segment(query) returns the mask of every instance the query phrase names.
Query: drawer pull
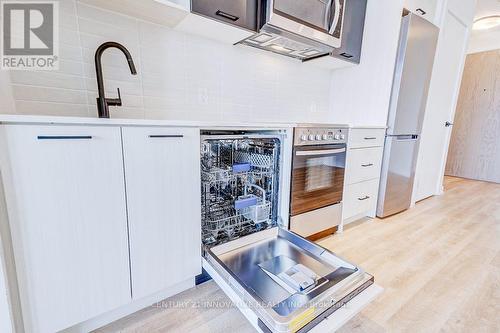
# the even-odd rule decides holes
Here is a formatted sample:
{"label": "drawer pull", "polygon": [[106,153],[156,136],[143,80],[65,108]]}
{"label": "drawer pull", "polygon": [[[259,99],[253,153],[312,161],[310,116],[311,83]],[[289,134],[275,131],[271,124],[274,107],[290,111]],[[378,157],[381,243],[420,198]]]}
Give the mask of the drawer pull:
{"label": "drawer pull", "polygon": [[363,164],[360,166],[365,167],[370,167],[374,165],[373,163],[368,163],[370,164]]}
{"label": "drawer pull", "polygon": [[364,140],[374,140],[378,138],[375,137],[364,137]]}
{"label": "drawer pull", "polygon": [[371,196],[366,196],[362,198],[358,198],[359,201],[363,201],[369,199],[370,197]]}
{"label": "drawer pull", "polygon": [[183,135],[149,135],[149,138],[182,138],[185,136]]}
{"label": "drawer pull", "polygon": [[37,136],[37,139],[40,140],[79,140],[92,139],[92,136]]}
{"label": "drawer pull", "polygon": [[215,14],[218,16],[219,16],[232,21],[234,22],[238,20],[239,18],[239,17],[225,12],[220,10],[217,10]]}

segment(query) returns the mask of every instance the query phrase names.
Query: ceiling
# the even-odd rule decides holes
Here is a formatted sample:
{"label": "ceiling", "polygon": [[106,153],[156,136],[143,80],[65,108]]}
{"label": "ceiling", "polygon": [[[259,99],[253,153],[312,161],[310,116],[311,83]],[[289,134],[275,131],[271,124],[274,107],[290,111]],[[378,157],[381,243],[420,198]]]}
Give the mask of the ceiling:
{"label": "ceiling", "polygon": [[478,0],[477,3],[475,18],[476,19],[487,16],[496,15],[500,15],[500,0]]}

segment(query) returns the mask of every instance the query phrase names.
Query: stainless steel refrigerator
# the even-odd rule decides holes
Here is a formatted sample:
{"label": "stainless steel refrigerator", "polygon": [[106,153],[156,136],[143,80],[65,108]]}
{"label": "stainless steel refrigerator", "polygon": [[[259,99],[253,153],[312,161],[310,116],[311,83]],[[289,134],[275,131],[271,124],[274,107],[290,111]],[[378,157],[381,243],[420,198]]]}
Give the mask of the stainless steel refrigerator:
{"label": "stainless steel refrigerator", "polygon": [[388,128],[386,134],[377,212],[377,216],[386,217],[408,209],[411,203],[420,136],[425,110],[439,32],[438,28],[426,20],[414,14],[407,13],[402,19],[399,43],[387,124]]}

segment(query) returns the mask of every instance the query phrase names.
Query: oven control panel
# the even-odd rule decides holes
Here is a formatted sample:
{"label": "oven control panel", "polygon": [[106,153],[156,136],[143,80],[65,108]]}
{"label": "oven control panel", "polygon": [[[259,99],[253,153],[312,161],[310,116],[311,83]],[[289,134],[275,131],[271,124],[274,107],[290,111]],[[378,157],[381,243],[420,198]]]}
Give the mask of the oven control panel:
{"label": "oven control panel", "polygon": [[338,144],[343,144],[347,143],[348,128],[321,128],[309,127],[305,128],[299,127],[294,130],[294,146],[315,145]]}

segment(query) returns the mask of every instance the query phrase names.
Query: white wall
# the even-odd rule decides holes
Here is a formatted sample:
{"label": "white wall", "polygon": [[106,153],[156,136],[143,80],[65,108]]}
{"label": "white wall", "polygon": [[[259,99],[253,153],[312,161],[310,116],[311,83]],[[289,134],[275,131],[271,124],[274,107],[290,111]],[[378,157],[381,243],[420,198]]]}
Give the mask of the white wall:
{"label": "white wall", "polygon": [[386,125],[398,41],[403,4],[401,0],[378,0],[368,2],[361,62],[360,66],[339,70],[332,72],[331,95],[330,101],[333,119],[339,123],[351,123],[355,125]]}
{"label": "white wall", "polygon": [[[8,302],[7,289],[5,281],[5,277],[2,264],[0,261],[0,332],[8,333],[12,331],[12,326]],[[1,249],[0,250],[0,255],[3,255]],[[1,243],[0,246],[1,248]],[[1,261],[1,256],[0,259]]]}
{"label": "white wall", "polygon": [[[362,63],[358,66],[332,72],[283,57],[241,46],[226,45],[199,37],[176,32],[170,29],[85,5],[76,0],[60,0],[61,69],[55,72],[11,71],[10,76],[17,114],[33,114],[95,117],[97,113],[95,104],[96,88],[93,58],[95,49],[103,42],[113,40],[124,44],[132,54],[140,75],[131,77],[123,55],[116,50],[108,50],[103,59],[108,98],[116,96],[116,88],[120,86],[124,107],[112,108],[111,116],[119,118],[176,119],[199,120],[319,122],[351,123],[357,125],[385,125],[386,121],[403,0],[389,0],[369,1],[365,29]],[[12,108],[1,108],[0,113],[13,113]]]}
{"label": "white wall", "polygon": [[[95,117],[97,113],[95,100],[96,94],[95,72],[93,58],[97,46],[106,41],[113,40],[124,44],[132,54],[140,75],[131,76],[123,55],[116,50],[107,50],[103,61],[108,97],[116,97],[116,86],[121,88],[124,106],[112,112],[111,117],[126,117],[160,119],[292,121],[332,121],[329,112],[330,71],[303,64],[298,61],[241,46],[226,45],[199,37],[184,34],[159,26],[84,5],[74,0],[60,0],[60,12],[61,66],[58,72],[36,72],[14,71],[10,73],[17,114],[35,114]],[[2,108],[0,112],[11,113]]]}
{"label": "white wall", "polygon": [[483,31],[473,31],[470,37],[468,49],[468,54],[476,53],[500,49],[500,28],[495,29]]}

